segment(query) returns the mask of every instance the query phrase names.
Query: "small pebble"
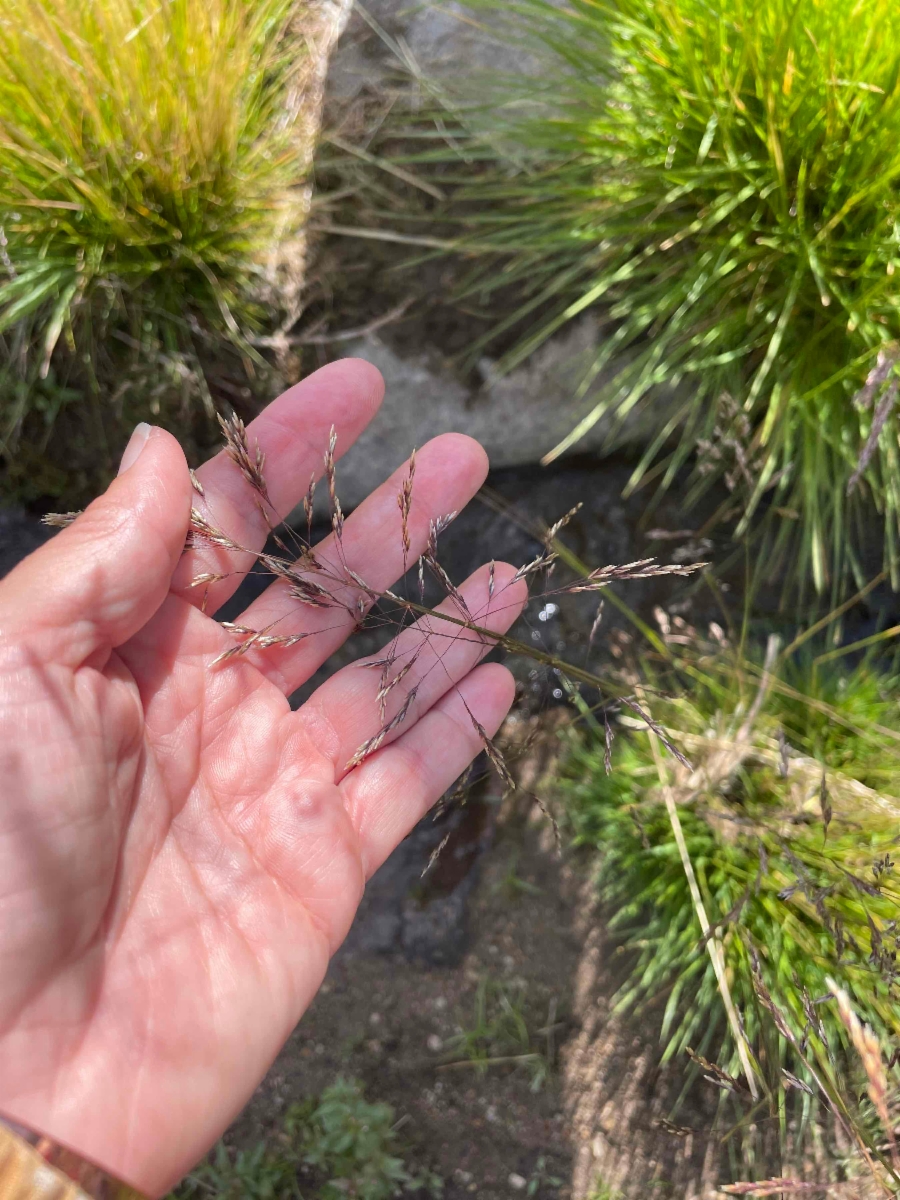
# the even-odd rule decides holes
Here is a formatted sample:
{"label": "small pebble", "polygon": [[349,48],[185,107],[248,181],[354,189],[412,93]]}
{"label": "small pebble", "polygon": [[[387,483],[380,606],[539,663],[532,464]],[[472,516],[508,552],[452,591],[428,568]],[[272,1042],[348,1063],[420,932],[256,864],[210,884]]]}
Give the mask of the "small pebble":
{"label": "small pebble", "polygon": [[443,1041],[439,1035],[432,1033],[427,1037],[427,1048],[431,1051],[437,1053],[443,1048]]}
{"label": "small pebble", "polygon": [[508,1182],[511,1187],[516,1190],[521,1190],[525,1188],[527,1184],[527,1180],[522,1176],[516,1173],[511,1173],[508,1178]]}

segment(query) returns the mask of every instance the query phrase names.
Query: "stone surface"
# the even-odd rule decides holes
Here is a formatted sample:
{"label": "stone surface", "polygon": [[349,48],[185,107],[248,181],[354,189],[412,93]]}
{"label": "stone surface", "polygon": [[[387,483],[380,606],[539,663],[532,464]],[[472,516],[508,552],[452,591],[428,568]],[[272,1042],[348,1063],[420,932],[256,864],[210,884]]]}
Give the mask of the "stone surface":
{"label": "stone surface", "polygon": [[44,543],[52,534],[52,530],[41,524],[38,518],[19,507],[0,507],[0,579],[4,576],[23,558]]}
{"label": "stone surface", "polygon": [[[446,431],[462,432],[477,439],[485,447],[494,468],[536,464],[596,405],[600,391],[611,375],[605,372],[582,400],[574,399],[580,379],[598,348],[596,325],[589,318],[567,330],[533,354],[525,365],[501,378],[492,377],[490,361],[482,363],[483,387],[472,391],[441,369],[435,355],[425,353],[405,359],[374,334],[346,346],[346,355],[364,358],[380,369],[386,384],[385,400],[379,414],[342,461],[340,469],[341,500],[348,509],[358,503],[394,469],[413,448]],[[612,444],[641,443],[657,430],[676,400],[673,392],[661,392],[653,408],[640,410],[617,434]],[[610,421],[601,419],[574,448],[579,453],[594,451],[610,443]]]}
{"label": "stone surface", "polygon": [[[602,388],[623,365],[619,358],[581,400],[575,398],[582,378],[601,345],[596,320],[587,316],[563,329],[513,372],[500,378],[487,357],[480,365],[481,385],[468,386],[448,369],[447,348],[426,339],[412,353],[407,345],[398,346],[390,328],[343,345],[344,355],[362,357],[378,367],[386,380],[386,396],[381,412],[341,465],[341,495],[345,508],[352,508],[393,470],[412,448],[447,430],[466,433],[483,443],[495,468],[537,464],[596,406]],[[469,80],[535,72],[540,65],[515,38],[515,30],[497,33],[505,17],[499,12],[474,12],[460,3],[409,3],[405,0],[365,0],[363,10],[354,15],[331,60],[327,86],[329,121],[339,127],[360,96],[391,96],[399,73],[438,81],[456,96],[464,94]],[[574,449],[581,454],[628,443],[642,444],[656,433],[671,411],[673,394],[660,392],[658,403],[642,408],[610,442],[610,422],[600,420]],[[414,307],[406,315],[415,322],[419,315]]]}

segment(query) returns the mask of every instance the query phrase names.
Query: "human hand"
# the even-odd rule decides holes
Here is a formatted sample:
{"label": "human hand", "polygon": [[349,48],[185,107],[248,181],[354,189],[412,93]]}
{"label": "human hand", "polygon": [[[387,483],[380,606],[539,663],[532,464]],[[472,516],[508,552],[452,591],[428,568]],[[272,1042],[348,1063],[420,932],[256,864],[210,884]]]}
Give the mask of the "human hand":
{"label": "human hand", "polygon": [[[314,631],[316,636],[209,667],[235,640],[213,618],[251,559],[205,544],[183,553],[192,502],[245,547],[261,549],[268,529],[254,493],[223,452],[197,471],[205,496],[194,495],[181,448],[167,432],[145,427],[136,431],[119,476],[74,524],[20,564],[0,585],[0,1112],[75,1149],[150,1195],[164,1192],[202,1155],[245,1103],[320,985],[329,959],[346,934],[369,876],[482,747],[468,710],[492,736],[512,702],[513,679],[502,665],[477,663],[489,647],[483,639],[446,638],[438,651],[422,632],[401,635],[421,653],[389,698],[388,721],[417,687],[405,718],[361,766],[346,770],[356,749],[383,726],[376,698],[381,673],[350,666],[333,675],[297,713],[286,700],[353,631],[354,617],[347,609],[298,607],[283,582],[273,584],[238,621],[258,629],[291,613],[285,632]],[[350,445],[378,409],[384,384],[374,367],[346,359],[325,368],[276,400],[248,429],[265,454],[268,491],[279,513],[297,504],[336,426],[338,452]],[[407,470],[403,467],[347,519],[340,548],[327,538],[315,554],[382,591],[404,572],[397,495]],[[471,439],[448,433],[419,450],[409,521],[410,562],[424,549],[431,520],[468,502],[485,478],[487,457]],[[511,568],[497,564],[490,589],[484,568],[460,588],[478,625],[503,632],[516,617],[526,592]],[[188,586],[196,574],[227,572],[206,591]]]}

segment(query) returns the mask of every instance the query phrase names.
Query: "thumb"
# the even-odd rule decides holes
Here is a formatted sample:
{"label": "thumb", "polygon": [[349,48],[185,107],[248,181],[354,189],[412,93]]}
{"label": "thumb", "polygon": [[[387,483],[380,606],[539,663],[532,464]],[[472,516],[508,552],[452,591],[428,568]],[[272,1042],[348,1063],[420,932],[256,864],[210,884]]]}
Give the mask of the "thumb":
{"label": "thumb", "polygon": [[190,515],[191,487],[186,461],[178,442],[163,429],[142,424],[136,428],[124,454],[117,479],[73,523],[16,567],[0,585],[0,639],[32,649],[43,660],[78,666],[96,652],[122,645],[150,619],[167,595],[172,573],[182,552]]}

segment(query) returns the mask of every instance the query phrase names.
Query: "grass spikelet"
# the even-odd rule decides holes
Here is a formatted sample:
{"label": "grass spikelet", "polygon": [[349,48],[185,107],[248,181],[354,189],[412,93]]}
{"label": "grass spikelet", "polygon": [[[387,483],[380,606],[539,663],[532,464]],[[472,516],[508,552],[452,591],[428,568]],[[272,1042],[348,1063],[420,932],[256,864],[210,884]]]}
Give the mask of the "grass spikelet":
{"label": "grass spikelet", "polygon": [[390,693],[403,682],[415,664],[421,651],[421,647],[412,654],[408,660],[393,677],[388,679],[383,675],[375,701],[380,705],[381,719],[384,720],[385,706]]}
{"label": "grass spikelet", "polygon": [[328,444],[324,456],[324,472],[328,490],[330,510],[332,518],[332,524],[334,525],[336,515],[339,510],[339,503],[336,488],[335,451],[337,440],[336,428],[331,426]]}
{"label": "grass spikelet", "polygon": [[210,572],[203,572],[193,577],[188,587],[193,588],[200,586],[213,584],[227,578],[225,574]]}
{"label": "grass spikelet", "polygon": [[315,474],[311,475],[309,484],[303,500],[303,508],[307,526],[307,545],[311,545],[312,541],[312,528],[314,508],[314,500],[316,484]]}
{"label": "grass spikelet", "polygon": [[481,741],[486,754],[506,787],[510,790],[515,790],[517,786],[515,780],[506,763],[504,756],[500,750],[489,736],[484,728],[471,711],[468,704],[464,702],[469,718]]}
{"label": "grass spikelet", "polygon": [[416,452],[413,448],[409,461],[408,473],[403,482],[397,501],[401,517],[401,543],[403,548],[404,568],[404,575],[406,572],[411,543],[409,532],[409,517],[411,509],[412,495],[415,473]]}
{"label": "grass spikelet", "polygon": [[381,747],[386,737],[404,722],[416,697],[418,687],[413,687],[407,694],[400,709],[377,733],[365,741],[357,750],[348,762],[345,769],[349,771],[360,765]]}
{"label": "grass spikelet", "polygon": [[72,524],[81,514],[82,510],[72,512],[60,513],[49,512],[43,515],[41,519],[42,523],[52,528],[65,528]]}
{"label": "grass spikelet", "polygon": [[226,550],[246,553],[243,547],[234,541],[230,536],[207,519],[196,508],[192,508],[189,529],[189,536],[195,543],[197,539]]}
{"label": "grass spikelet", "polygon": [[588,644],[589,649],[592,647],[602,621],[605,601],[601,599],[593,622],[589,633]]}
{"label": "grass spikelet", "polygon": [[442,838],[438,845],[433,849],[426,865],[421,873],[420,878],[424,878],[438,860],[449,842],[451,834],[447,833]]}
{"label": "grass spikelet", "polygon": [[257,441],[254,454],[250,453],[245,425],[238,415],[233,413],[228,419],[218,413],[218,420],[225,440],[226,452],[229,458],[234,462],[249,485],[262,499],[266,504],[270,504],[264,473],[265,457]]}

